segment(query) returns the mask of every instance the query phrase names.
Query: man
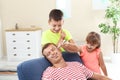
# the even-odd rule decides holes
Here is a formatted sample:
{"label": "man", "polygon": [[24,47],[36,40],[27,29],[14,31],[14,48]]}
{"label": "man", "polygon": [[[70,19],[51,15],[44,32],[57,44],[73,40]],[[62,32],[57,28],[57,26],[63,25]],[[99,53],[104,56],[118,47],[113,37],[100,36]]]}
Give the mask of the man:
{"label": "man", "polygon": [[[57,45],[59,48],[60,46],[64,41],[68,41],[70,43],[74,43],[74,42],[70,33],[68,30],[62,28],[62,27],[64,23],[63,16],[63,12],[61,10],[57,9],[54,9],[50,11],[49,16],[49,20],[48,21],[50,29],[47,30],[43,32],[42,37],[42,45],[45,45],[47,43],[53,43]],[[62,47],[60,48],[62,52],[66,50],[64,49]]]}
{"label": "man", "polygon": [[93,72],[80,63],[78,62],[65,62],[65,61],[62,56],[62,54],[59,48],[56,48],[58,47],[54,44],[52,43],[48,43],[46,44],[45,44],[42,50],[42,53],[45,57],[47,59],[51,62],[53,66],[47,68],[44,72],[42,78],[42,80],[87,80],[88,78],[92,78],[98,80],[112,80],[106,76],[103,76],[99,74]]}

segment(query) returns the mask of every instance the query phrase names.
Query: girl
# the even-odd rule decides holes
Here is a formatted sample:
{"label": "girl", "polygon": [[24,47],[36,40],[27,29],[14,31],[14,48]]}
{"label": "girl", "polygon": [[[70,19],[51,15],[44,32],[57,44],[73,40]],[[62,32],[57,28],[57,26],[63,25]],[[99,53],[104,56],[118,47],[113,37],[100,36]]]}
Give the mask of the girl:
{"label": "girl", "polygon": [[[103,74],[107,76],[107,72],[105,64],[103,58],[102,53],[100,49],[101,43],[100,35],[98,33],[94,32],[91,32],[87,35],[86,40],[87,44],[80,46],[78,46],[74,44],[69,44],[71,43],[68,44],[66,43],[62,45],[64,47],[65,46],[68,48],[66,50],[70,52],[78,52],[82,60],[84,65],[91,70],[97,73],[100,73],[101,74],[101,70],[102,70],[103,73],[105,73]],[[100,67],[102,69],[100,70]]]}
{"label": "girl", "polygon": [[101,43],[100,35],[98,33],[94,32],[91,32],[87,35],[86,40],[87,44],[79,47],[80,55],[85,66],[91,70],[98,73],[102,73],[100,71],[100,67],[103,72],[105,76],[106,75],[107,77],[107,72],[106,67],[104,62],[102,53],[100,49]]}

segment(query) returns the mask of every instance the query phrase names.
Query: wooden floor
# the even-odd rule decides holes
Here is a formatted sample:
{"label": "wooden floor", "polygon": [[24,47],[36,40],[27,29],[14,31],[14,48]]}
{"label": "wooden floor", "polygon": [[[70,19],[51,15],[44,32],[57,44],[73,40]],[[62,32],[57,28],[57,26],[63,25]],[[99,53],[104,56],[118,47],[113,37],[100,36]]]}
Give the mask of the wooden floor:
{"label": "wooden floor", "polygon": [[0,72],[0,75],[5,74],[11,75],[9,74],[13,75],[11,74],[16,74],[16,72]]}

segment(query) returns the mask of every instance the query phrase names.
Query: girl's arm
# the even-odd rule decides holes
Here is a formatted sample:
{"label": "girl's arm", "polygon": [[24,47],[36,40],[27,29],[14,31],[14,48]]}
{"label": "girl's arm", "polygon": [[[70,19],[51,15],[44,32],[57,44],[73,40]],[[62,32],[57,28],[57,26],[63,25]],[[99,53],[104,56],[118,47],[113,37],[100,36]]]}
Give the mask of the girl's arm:
{"label": "girl's arm", "polygon": [[105,76],[106,75],[107,77],[107,71],[103,58],[102,52],[100,52],[99,57],[99,64]]}
{"label": "girl's arm", "polygon": [[67,42],[62,45],[62,46],[66,51],[71,52],[79,52],[79,48],[76,44],[72,43],[67,43]]}
{"label": "girl's arm", "polygon": [[71,39],[67,42],[75,44],[74,40],[72,39]]}
{"label": "girl's arm", "polygon": [[108,76],[104,76],[102,75],[97,73],[93,73],[92,77],[90,77],[96,80],[113,80],[107,77]]}

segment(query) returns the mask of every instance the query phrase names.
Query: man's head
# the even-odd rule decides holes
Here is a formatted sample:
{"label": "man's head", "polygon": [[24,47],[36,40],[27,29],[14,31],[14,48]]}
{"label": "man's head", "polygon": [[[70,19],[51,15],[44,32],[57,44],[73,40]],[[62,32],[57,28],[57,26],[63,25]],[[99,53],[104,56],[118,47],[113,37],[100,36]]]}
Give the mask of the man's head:
{"label": "man's head", "polygon": [[62,53],[61,52],[57,47],[55,44],[51,43],[48,43],[44,45],[42,49],[42,53],[44,57],[45,57],[53,64],[54,64],[60,61],[62,57]]}
{"label": "man's head", "polygon": [[49,14],[49,21],[48,22],[51,28],[51,31],[55,33],[59,33],[62,28],[63,22],[64,24],[63,17],[63,12],[61,10],[57,9],[55,9],[51,10],[51,12]]}

